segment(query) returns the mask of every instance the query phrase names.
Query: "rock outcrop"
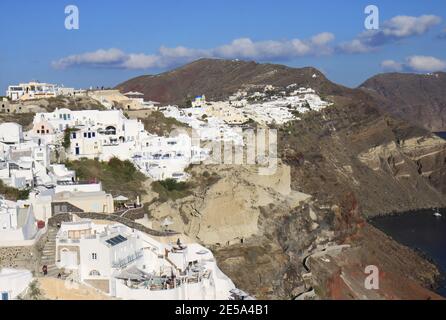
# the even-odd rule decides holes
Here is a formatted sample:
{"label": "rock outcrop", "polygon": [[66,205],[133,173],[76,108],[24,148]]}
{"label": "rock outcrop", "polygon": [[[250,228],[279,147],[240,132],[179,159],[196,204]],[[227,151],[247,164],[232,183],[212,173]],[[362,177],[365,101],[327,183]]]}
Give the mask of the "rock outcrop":
{"label": "rock outcrop", "polygon": [[[198,185],[194,190],[193,195],[174,201],[170,200],[161,204],[156,202],[150,206],[151,216],[161,223],[167,216],[174,222],[172,228],[197,239],[207,245],[221,244],[223,245],[241,241],[259,233],[259,217],[261,213],[261,208],[271,205],[290,210],[304,200],[309,199],[308,195],[291,190],[290,185],[290,166],[280,165],[274,175],[264,176],[258,174],[258,168],[251,166],[232,165],[230,166],[220,165],[218,166],[198,166],[192,169],[193,178],[192,183]],[[204,171],[218,174],[219,178],[216,182],[209,186],[200,187],[199,180]]]}

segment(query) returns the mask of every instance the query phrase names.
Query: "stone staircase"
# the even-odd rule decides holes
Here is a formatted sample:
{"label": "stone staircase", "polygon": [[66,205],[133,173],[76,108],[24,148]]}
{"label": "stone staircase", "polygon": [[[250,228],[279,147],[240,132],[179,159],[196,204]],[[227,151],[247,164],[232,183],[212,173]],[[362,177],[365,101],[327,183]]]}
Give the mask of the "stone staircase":
{"label": "stone staircase", "polygon": [[41,274],[43,275],[42,271],[42,267],[46,264],[48,273],[47,273],[46,277],[53,277],[57,278],[59,272],[62,276],[62,279],[65,279],[67,275],[66,275],[62,269],[57,268],[56,264],[56,237],[58,229],[54,227],[48,227],[47,235],[47,239],[42,251],[40,270]]}

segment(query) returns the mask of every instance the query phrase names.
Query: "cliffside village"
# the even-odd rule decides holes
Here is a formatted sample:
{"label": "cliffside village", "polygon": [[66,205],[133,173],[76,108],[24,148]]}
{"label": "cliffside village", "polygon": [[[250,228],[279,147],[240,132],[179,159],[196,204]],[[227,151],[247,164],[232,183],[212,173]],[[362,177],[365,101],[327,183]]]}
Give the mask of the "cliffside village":
{"label": "cliffside village", "polygon": [[[207,101],[204,95],[196,97],[188,107],[162,106],[156,102],[144,100],[143,94],[136,92],[121,93],[117,90],[77,90],[47,83],[32,82],[9,86],[1,103],[1,112],[20,112],[17,106],[23,102],[62,96],[88,96],[101,104],[105,110],[72,110],[58,107],[52,112],[36,112],[30,129],[26,131],[18,123],[0,123],[0,179],[5,186],[29,192],[27,199],[9,202],[0,194],[0,247],[22,247],[33,246],[45,235],[52,244],[45,247],[47,258],[42,272],[44,276],[66,279],[91,287],[110,297],[128,299],[250,299],[247,294],[237,289],[229,278],[220,271],[211,252],[198,244],[167,232],[152,235],[117,222],[80,218],[79,213],[115,215],[118,210],[116,204],[130,200],[120,195],[107,193],[100,181],[82,181],[54,155],[63,151],[67,160],[78,160],[84,158],[108,161],[113,158],[131,161],[136,168],[153,181],[171,179],[184,182],[190,178],[185,170],[190,164],[206,161],[212,154],[203,142],[216,141],[230,142],[236,145],[244,145],[242,129],[246,124],[254,122],[260,125],[281,124],[299,118],[299,114],[311,111],[318,111],[330,105],[321,99],[314,90],[293,85],[283,88],[268,86],[253,92],[239,91],[224,101]],[[131,110],[161,111],[166,117],[175,119],[194,131],[195,137],[186,131],[173,132],[168,136],[160,136],[147,132],[141,120],[128,118],[124,113]],[[3,299],[14,299],[25,292],[33,278],[43,275],[28,270],[4,269],[0,272],[0,293]],[[70,214],[71,221],[62,221],[53,229],[49,224],[50,218]],[[138,198],[134,200],[133,208],[142,206]]]}

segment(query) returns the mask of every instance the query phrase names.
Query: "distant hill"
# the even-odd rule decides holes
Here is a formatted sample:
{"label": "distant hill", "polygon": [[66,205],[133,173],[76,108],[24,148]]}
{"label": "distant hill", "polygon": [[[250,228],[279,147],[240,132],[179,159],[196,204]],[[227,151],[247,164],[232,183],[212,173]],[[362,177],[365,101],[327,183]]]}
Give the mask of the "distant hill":
{"label": "distant hill", "polygon": [[396,116],[432,131],[446,131],[446,73],[442,72],[438,72],[433,74],[417,74],[391,73],[376,75],[365,82],[359,87],[363,90],[366,91],[382,102],[378,104],[380,108]]}
{"label": "distant hill", "polygon": [[299,86],[306,87],[311,87],[326,94],[341,95],[345,90],[352,91],[331,82],[319,71],[313,67],[299,68],[293,68],[281,65],[232,60],[212,59],[201,59],[176,69],[157,75],[145,75],[134,78],[120,84],[116,88],[122,92],[137,91],[144,93],[146,100],[152,100],[167,104],[184,104],[187,97],[192,98],[198,95],[205,94],[207,98],[212,99],[224,98],[234,93],[239,89],[253,87],[257,85],[262,86],[269,84],[275,86],[285,86],[295,83]]}

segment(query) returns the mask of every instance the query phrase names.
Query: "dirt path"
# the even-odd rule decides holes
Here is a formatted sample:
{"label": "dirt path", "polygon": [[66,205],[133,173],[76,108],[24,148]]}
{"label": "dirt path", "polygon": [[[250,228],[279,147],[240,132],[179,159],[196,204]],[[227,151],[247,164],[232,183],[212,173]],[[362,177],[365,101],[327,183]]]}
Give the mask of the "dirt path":
{"label": "dirt path", "polygon": [[82,284],[76,284],[70,285],[70,283],[63,280],[52,278],[38,278],[39,287],[43,294],[45,299],[56,300],[109,300],[114,299],[102,293],[97,290]]}

